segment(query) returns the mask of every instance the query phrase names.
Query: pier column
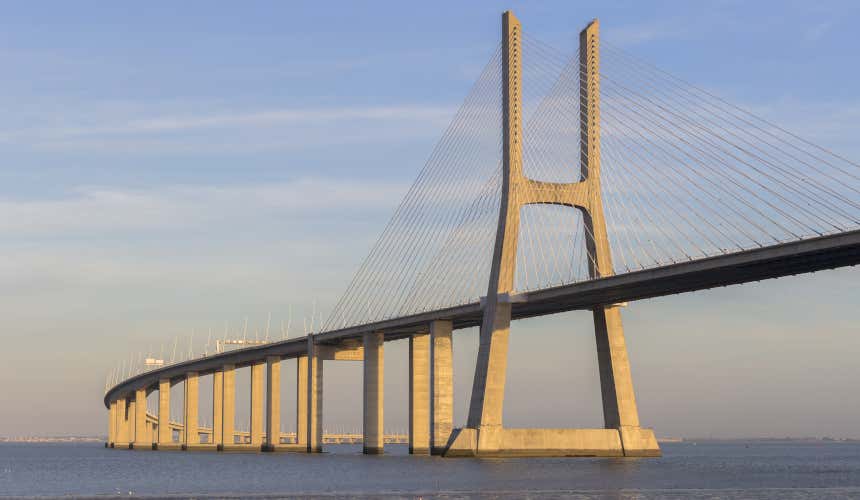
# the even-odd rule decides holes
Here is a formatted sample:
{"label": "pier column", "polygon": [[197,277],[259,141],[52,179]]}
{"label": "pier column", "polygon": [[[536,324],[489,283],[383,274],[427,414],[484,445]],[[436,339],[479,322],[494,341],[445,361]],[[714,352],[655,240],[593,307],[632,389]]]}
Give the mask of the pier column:
{"label": "pier column", "polygon": [[263,381],[265,374],[265,362],[259,361],[253,363],[251,367],[251,409],[250,434],[251,444],[262,447],[263,443],[263,408],[264,406]]}
{"label": "pier column", "polygon": [[213,425],[210,444],[214,444],[218,446],[223,444],[223,370],[218,370],[213,373],[213,391],[212,395],[213,405]]}
{"label": "pier column", "polygon": [[322,410],[323,398],[323,362],[317,351],[317,347],[314,340],[314,335],[310,334],[308,338],[307,383],[307,432],[307,452],[322,452],[323,422]]}
{"label": "pier column", "polygon": [[296,358],[297,363],[296,408],[296,445],[308,445],[307,435],[308,427],[308,410],[307,406],[308,396],[308,360],[307,356],[300,356]]}
{"label": "pier column", "polygon": [[221,446],[234,445],[235,407],[235,365],[231,364],[226,364],[223,368],[223,381],[222,408],[223,414]]}
{"label": "pier column", "polygon": [[384,374],[384,333],[365,333],[363,337],[364,353],[364,395],[363,414],[364,430],[363,453],[368,454],[382,454],[384,447],[384,392],[383,388]]}
{"label": "pier column", "polygon": [[453,344],[452,340],[453,326],[452,321],[440,320],[431,322],[430,329],[431,344],[430,354],[431,358],[430,367],[431,371],[430,396],[430,445],[432,454],[442,454],[445,450],[453,428]]}
{"label": "pier column", "polygon": [[185,413],[184,432],[185,436],[184,443],[186,447],[199,444],[199,386],[198,384],[199,380],[197,372],[187,372],[185,382]]}
{"label": "pier column", "polygon": [[412,335],[409,340],[409,454],[428,454],[430,450],[430,389],[429,385],[430,377],[430,335],[426,333]]}
{"label": "pier column", "polygon": [[148,443],[146,438],[150,437],[147,427],[147,411],[146,388],[142,388],[135,391],[135,405],[134,424],[136,431],[133,446],[139,449],[151,449],[151,439]]}
{"label": "pier column", "polygon": [[111,401],[108,412],[108,437],[106,445],[108,447],[113,447],[116,440],[116,415],[117,411],[116,406],[116,401]]}
{"label": "pier column", "polygon": [[128,400],[128,409],[126,415],[126,424],[128,435],[128,440],[129,448],[131,448],[136,440],[136,431],[137,431],[135,423],[136,419],[136,403],[135,399]]}
{"label": "pier column", "polygon": [[116,421],[115,425],[116,429],[116,433],[115,448],[127,447],[129,442],[128,432],[127,411],[127,403],[125,398],[118,398],[116,401]]}
{"label": "pier column", "polygon": [[170,379],[159,379],[159,397],[158,420],[158,435],[157,442],[159,446],[167,446],[173,444],[173,434],[170,425]]}
{"label": "pier column", "polygon": [[267,358],[267,403],[266,422],[266,449],[273,452],[280,443],[280,394],[281,390],[280,385],[280,376],[281,360],[279,356],[271,356]]}

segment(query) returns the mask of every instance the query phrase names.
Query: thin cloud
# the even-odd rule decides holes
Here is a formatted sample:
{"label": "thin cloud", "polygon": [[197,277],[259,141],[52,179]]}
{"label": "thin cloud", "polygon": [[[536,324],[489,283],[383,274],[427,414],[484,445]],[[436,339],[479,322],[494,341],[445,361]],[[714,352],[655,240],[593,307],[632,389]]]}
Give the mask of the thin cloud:
{"label": "thin cloud", "polygon": [[273,216],[281,220],[294,220],[343,210],[364,211],[387,211],[397,203],[408,187],[404,184],[346,179],[303,178],[292,182],[238,186],[173,186],[154,189],[138,190],[97,187],[81,188],[65,198],[38,200],[0,200],[0,231],[4,239],[95,235],[100,237],[126,231],[180,230],[210,224],[239,223]]}

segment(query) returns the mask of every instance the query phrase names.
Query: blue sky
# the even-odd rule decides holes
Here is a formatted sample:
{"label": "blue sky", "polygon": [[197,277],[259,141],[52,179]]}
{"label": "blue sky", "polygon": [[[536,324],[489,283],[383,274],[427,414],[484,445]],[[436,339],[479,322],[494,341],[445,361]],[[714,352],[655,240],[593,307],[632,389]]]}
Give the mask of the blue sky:
{"label": "blue sky", "polygon": [[[500,12],[512,7],[529,35],[573,51],[580,27],[599,16],[604,39],[848,157],[859,159],[860,94],[856,58],[860,6],[851,2],[630,2],[445,2],[419,3],[153,2],[137,5],[98,2],[2,4],[0,13],[0,191],[0,318],[0,385],[7,388],[0,396],[0,435],[104,432],[100,399],[104,374],[132,352],[156,351],[195,330],[198,344],[210,326],[236,328],[245,316],[259,329],[270,311],[277,326],[293,305],[293,334],[314,305],[325,313],[338,297],[498,43]],[[840,271],[643,302],[628,310],[628,339],[643,422],[664,435],[838,435],[859,437],[860,402],[848,397],[860,372],[852,361],[858,352],[856,270]],[[519,425],[563,425],[547,414],[530,421],[531,408],[548,404],[550,392],[576,385],[567,409],[572,417],[591,422],[600,415],[590,326],[575,314],[525,324],[515,339],[507,419]],[[350,409],[358,367],[335,368],[330,375],[332,425],[358,425],[359,415]],[[533,338],[563,346],[547,365],[571,375],[547,386],[543,397],[533,387],[551,375],[531,364],[542,355]],[[393,385],[390,401],[393,426],[405,427],[404,393]],[[464,333],[456,368],[469,371],[475,333]],[[458,411],[463,410],[471,372],[458,376]],[[393,374],[405,366],[403,345],[390,348]],[[60,403],[69,413],[62,425],[53,414]],[[34,370],[36,361],[52,361],[55,371]],[[579,328],[575,343],[567,334],[573,324]]]}

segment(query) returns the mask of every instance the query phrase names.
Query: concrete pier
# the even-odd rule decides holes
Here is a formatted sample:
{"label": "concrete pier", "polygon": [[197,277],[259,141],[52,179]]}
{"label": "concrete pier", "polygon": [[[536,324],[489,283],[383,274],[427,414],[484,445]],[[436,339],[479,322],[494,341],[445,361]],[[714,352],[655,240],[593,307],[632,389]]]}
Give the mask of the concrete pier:
{"label": "concrete pier", "polygon": [[275,451],[280,442],[281,394],[280,372],[281,366],[281,360],[279,356],[271,356],[266,359],[267,388],[266,429],[266,438],[265,449],[268,451]]}
{"label": "concrete pier", "polygon": [[317,350],[314,337],[311,333],[308,337],[307,350],[308,354],[307,365],[307,423],[307,452],[322,452],[323,400],[323,362]]}
{"label": "concrete pier", "polygon": [[210,442],[217,447],[223,444],[223,370],[218,370],[213,373],[213,390],[212,394],[213,408],[213,429]]}
{"label": "concrete pier", "polygon": [[116,421],[115,425],[116,429],[116,438],[114,444],[114,448],[127,448],[129,443],[129,439],[127,415],[127,402],[125,398],[118,398],[116,401]]}
{"label": "concrete pier", "polygon": [[128,435],[128,440],[129,448],[133,447],[133,444],[136,440],[136,421],[135,423],[136,415],[136,403],[132,396],[132,399],[128,401],[128,409],[126,415],[126,424]]}
{"label": "concrete pier", "polygon": [[222,405],[223,418],[222,427],[222,436],[221,441],[222,445],[222,449],[226,447],[234,444],[235,408],[235,365],[226,363],[223,367],[223,384]]}
{"label": "concrete pier", "polygon": [[363,430],[364,440],[363,453],[368,454],[382,454],[384,447],[384,391],[383,387],[384,375],[384,337],[382,333],[365,333],[363,337],[364,355],[363,406]]}
{"label": "concrete pier", "polygon": [[451,321],[433,321],[430,326],[431,347],[430,400],[430,435],[431,453],[435,455],[442,454],[445,450],[453,428],[453,325]]}
{"label": "concrete pier", "polygon": [[409,338],[409,454],[430,454],[430,333],[416,334]]}
{"label": "concrete pier", "polygon": [[133,442],[133,447],[137,449],[151,449],[152,445],[151,438],[147,429],[147,411],[146,388],[135,390],[135,402],[134,425],[136,430],[135,434],[135,438]]}
{"label": "concrete pier", "polygon": [[173,432],[169,424],[170,418],[170,395],[171,383],[169,379],[159,379],[159,386],[158,428],[157,449],[163,449],[178,448],[173,439]]}
{"label": "concrete pier", "polygon": [[296,378],[297,382],[296,387],[296,444],[307,448],[308,444],[308,360],[307,356],[300,356],[296,358],[297,374]]}
{"label": "concrete pier", "polygon": [[108,415],[108,436],[106,444],[106,447],[113,447],[116,440],[116,433],[117,405],[116,401],[112,401],[109,408]]}
{"label": "concrete pier", "polygon": [[184,444],[186,448],[192,447],[200,444],[199,431],[199,378],[197,372],[188,372],[185,379],[184,424]]}
{"label": "concrete pier", "polygon": [[263,444],[264,401],[263,384],[265,373],[265,362],[261,361],[251,365],[251,404],[250,433],[251,445],[262,448]]}

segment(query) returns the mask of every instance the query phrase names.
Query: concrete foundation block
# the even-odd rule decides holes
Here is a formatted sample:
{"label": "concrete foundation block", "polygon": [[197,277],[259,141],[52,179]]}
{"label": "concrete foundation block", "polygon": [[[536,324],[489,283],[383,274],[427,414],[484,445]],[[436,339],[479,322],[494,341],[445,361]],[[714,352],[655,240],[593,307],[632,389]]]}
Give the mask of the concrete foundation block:
{"label": "concrete foundation block", "polygon": [[652,429],[633,427],[622,427],[619,431],[624,452],[624,456],[629,457],[660,457],[662,454]]}

